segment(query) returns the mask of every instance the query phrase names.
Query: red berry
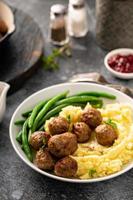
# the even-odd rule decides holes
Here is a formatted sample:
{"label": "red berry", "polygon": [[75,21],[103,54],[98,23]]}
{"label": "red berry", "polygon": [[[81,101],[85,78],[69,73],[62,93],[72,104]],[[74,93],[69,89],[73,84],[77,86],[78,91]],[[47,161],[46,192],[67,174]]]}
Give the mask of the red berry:
{"label": "red berry", "polygon": [[122,55],[119,54],[115,55],[110,58],[109,57],[108,63],[110,67],[116,71],[125,73],[129,73],[133,72],[133,55],[129,54],[130,55]]}

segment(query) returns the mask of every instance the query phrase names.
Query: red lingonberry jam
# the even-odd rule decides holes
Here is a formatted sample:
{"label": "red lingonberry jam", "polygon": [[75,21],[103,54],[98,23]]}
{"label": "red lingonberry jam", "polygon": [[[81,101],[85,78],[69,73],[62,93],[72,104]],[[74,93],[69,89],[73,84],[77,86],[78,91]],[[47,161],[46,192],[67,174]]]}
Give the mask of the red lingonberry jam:
{"label": "red lingonberry jam", "polygon": [[133,54],[126,55],[122,55],[119,54],[115,55],[108,59],[108,63],[110,67],[114,70],[118,72],[125,73],[133,73]]}

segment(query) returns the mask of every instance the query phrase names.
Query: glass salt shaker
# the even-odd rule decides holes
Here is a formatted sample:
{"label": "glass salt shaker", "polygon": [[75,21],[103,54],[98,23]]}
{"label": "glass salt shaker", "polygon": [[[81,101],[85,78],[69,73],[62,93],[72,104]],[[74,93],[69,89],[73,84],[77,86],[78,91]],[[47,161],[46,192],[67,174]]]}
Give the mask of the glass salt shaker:
{"label": "glass salt shaker", "polygon": [[67,42],[68,44],[69,39],[67,31],[67,10],[65,6],[60,4],[56,4],[51,7],[50,18],[50,37],[51,41],[54,45],[58,45],[61,46],[66,44]]}
{"label": "glass salt shaker", "polygon": [[68,32],[70,36],[79,37],[84,37],[87,33],[89,29],[88,24],[88,17],[87,8],[84,0],[69,0],[68,13]]}

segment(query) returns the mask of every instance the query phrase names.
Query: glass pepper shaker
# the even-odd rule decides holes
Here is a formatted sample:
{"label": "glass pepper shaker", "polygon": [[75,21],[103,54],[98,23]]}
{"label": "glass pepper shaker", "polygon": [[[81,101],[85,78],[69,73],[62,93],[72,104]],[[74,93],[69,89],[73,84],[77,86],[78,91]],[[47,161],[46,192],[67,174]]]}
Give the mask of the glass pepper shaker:
{"label": "glass pepper shaker", "polygon": [[69,0],[68,13],[68,32],[70,36],[79,37],[84,37],[87,33],[89,29],[88,24],[88,19],[87,8],[84,0]]}
{"label": "glass pepper shaker", "polygon": [[69,38],[67,32],[67,10],[65,6],[60,4],[56,4],[51,7],[50,20],[50,37],[51,41],[54,45],[58,45],[61,46],[66,44],[67,42],[68,44]]}

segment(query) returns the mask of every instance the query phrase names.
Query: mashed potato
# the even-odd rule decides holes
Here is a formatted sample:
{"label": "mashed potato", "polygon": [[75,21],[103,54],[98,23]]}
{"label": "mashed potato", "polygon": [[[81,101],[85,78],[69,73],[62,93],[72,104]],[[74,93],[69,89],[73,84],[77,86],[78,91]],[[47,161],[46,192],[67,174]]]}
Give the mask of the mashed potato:
{"label": "mashed potato", "polygon": [[[133,112],[131,106],[128,104],[124,104],[117,103],[113,104],[107,104],[104,108],[100,109],[99,109],[105,122],[107,119],[111,119],[117,124],[118,134],[118,138],[111,147],[106,147],[101,145],[97,143],[97,141],[95,137],[95,133],[92,133],[91,139],[87,142],[86,143],[78,144],[78,148],[77,150],[72,157],[77,161],[78,165],[78,167],[77,176],[82,179],[90,179],[90,178],[106,176],[113,173],[120,171],[124,166],[126,164],[132,161],[133,161],[133,118],[132,114]],[[74,122],[80,121],[80,117],[82,113],[82,109],[80,107],[68,106],[61,111],[59,115],[68,119],[68,116],[71,122],[71,127]],[[45,125],[46,130],[47,128],[48,120]],[[90,107],[89,103],[86,107]]]}

